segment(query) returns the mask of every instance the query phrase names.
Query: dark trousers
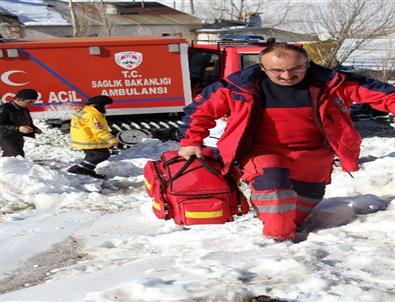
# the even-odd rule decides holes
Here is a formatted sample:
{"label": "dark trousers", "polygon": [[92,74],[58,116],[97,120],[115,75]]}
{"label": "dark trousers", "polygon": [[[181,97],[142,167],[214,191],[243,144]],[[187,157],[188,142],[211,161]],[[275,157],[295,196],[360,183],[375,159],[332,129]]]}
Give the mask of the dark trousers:
{"label": "dark trousers", "polygon": [[0,147],[2,151],[2,157],[14,157],[19,155],[23,157],[25,156],[24,149],[23,151],[24,144],[24,140],[23,138],[15,140],[16,139],[12,139],[6,140],[8,139],[1,138],[0,145]]}
{"label": "dark trousers", "polygon": [[97,174],[94,170],[95,170],[97,164],[104,161],[109,158],[111,154],[110,153],[109,149],[105,148],[107,149],[97,149],[83,150],[85,154],[85,158],[84,159],[81,163],[74,165],[66,171],[72,173],[76,174],[89,175],[98,178],[104,179],[105,177],[102,175]]}
{"label": "dark trousers", "polygon": [[106,149],[95,149],[83,150],[85,154],[85,157],[81,165],[88,169],[92,170],[95,169],[96,165],[106,160],[111,156],[110,152],[108,148],[104,148]]}

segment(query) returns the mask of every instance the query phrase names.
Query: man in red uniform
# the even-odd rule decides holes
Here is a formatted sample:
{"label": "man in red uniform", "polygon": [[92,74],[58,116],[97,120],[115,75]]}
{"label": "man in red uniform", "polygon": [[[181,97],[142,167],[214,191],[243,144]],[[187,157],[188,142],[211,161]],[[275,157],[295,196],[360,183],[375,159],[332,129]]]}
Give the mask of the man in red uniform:
{"label": "man in red uniform", "polygon": [[383,111],[395,113],[395,87],[384,83],[350,74],[339,73],[319,66],[311,62],[303,48],[286,44],[273,44],[261,52],[259,63],[211,85],[195,98],[194,102],[185,108],[186,117],[179,133],[180,145],[179,155],[185,158],[195,155],[201,158],[201,148],[204,139],[215,124],[216,119],[227,116],[227,126],[217,145],[224,163],[223,174],[228,173],[232,166],[238,162],[241,169],[243,180],[249,183],[251,191],[251,202],[259,217],[264,223],[263,235],[278,240],[289,240],[294,238],[297,226],[301,225],[310,212],[323,199],[326,184],[330,183],[333,162],[335,155],[341,160],[343,170],[349,172],[358,170],[358,161],[361,139],[350,118],[348,107],[354,102],[370,104],[373,108]]}

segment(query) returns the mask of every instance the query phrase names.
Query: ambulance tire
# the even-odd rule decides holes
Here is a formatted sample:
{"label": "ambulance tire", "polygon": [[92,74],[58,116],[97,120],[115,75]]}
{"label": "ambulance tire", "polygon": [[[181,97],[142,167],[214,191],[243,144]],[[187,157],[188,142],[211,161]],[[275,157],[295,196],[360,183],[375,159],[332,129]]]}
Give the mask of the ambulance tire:
{"label": "ambulance tire", "polygon": [[179,141],[178,134],[179,129],[177,128],[173,128],[172,130],[171,128],[170,138],[175,141]]}
{"label": "ambulance tire", "polygon": [[127,129],[129,130],[124,130],[117,133],[117,138],[120,142],[122,144],[127,146],[134,145],[140,143],[145,139],[154,137],[151,135],[153,134],[148,131],[141,129]]}

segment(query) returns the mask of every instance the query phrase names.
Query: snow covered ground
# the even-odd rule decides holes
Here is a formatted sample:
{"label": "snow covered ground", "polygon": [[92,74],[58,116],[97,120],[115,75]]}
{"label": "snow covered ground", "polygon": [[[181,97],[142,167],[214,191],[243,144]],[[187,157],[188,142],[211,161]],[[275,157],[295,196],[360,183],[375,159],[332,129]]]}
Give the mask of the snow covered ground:
{"label": "snow covered ground", "polygon": [[284,301],[322,302],[341,301],[386,302],[395,301],[395,131],[393,126],[385,126],[361,120],[359,126],[365,137],[361,157],[362,169],[351,177],[335,168],[332,184],[328,187],[325,199],[311,216],[306,229],[308,239],[297,244],[289,242],[277,243],[261,236],[262,226],[252,212],[224,225],[178,226],[171,221],[157,220],[151,210],[151,201],[143,188],[143,166],[148,159],[157,159],[162,151],[178,147],[176,142],[163,142],[153,139],[134,146],[100,165],[97,171],[108,176],[109,180],[98,180],[86,176],[72,175],[63,171],[82,157],[82,153],[69,150],[67,135],[40,123],[44,133],[35,140],[27,138],[25,158],[0,158],[1,256],[1,301],[98,301],[248,301],[249,297],[265,295]]}

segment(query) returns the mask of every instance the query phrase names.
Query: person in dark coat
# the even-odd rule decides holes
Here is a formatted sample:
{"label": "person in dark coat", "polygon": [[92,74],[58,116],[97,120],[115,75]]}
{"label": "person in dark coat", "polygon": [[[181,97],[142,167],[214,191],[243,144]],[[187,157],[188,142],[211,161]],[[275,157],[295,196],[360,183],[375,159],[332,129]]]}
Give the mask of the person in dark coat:
{"label": "person in dark coat", "polygon": [[27,107],[33,104],[38,98],[38,92],[32,89],[24,89],[17,92],[13,100],[10,102],[0,105],[0,146],[3,157],[11,157],[20,155],[24,158],[25,154],[23,149],[24,145],[24,136],[35,138],[35,134],[41,134],[43,131],[34,125],[29,111]]}

